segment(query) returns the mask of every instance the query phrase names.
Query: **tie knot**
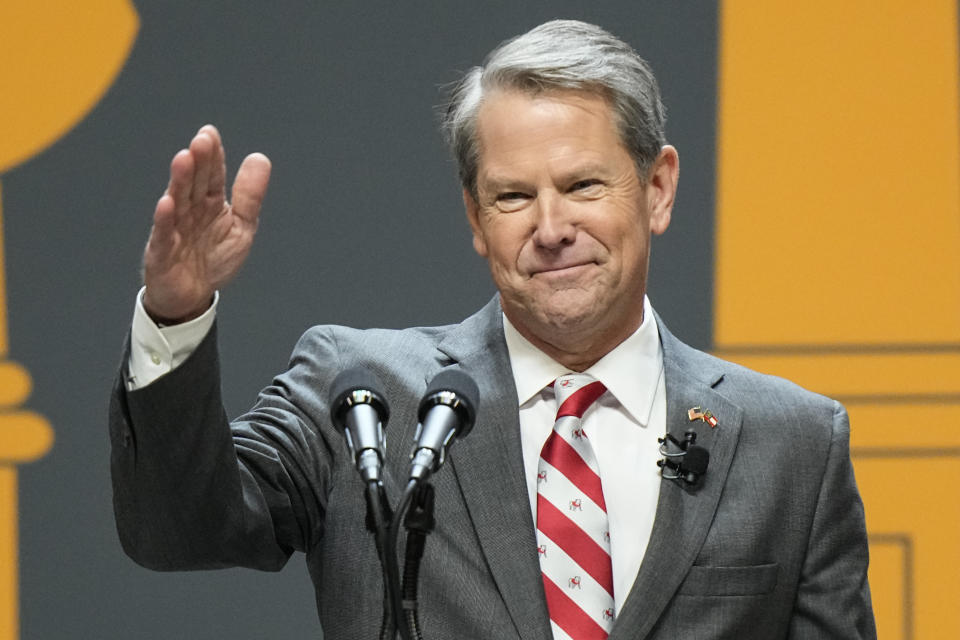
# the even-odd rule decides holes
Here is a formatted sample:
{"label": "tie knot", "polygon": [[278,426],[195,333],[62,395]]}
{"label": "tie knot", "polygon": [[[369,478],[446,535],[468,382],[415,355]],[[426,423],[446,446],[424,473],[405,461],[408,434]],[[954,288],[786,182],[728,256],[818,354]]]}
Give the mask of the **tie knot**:
{"label": "tie knot", "polygon": [[595,380],[587,374],[575,373],[562,375],[556,379],[553,386],[558,405],[557,419],[564,416],[573,416],[579,419],[593,402],[603,394],[606,388],[601,382]]}

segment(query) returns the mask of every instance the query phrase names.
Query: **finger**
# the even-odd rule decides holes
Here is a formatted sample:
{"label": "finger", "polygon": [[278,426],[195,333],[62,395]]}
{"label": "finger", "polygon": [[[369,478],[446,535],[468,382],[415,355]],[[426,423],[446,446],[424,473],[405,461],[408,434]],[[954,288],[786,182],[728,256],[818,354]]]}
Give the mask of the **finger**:
{"label": "finger", "polygon": [[176,205],[173,198],[170,194],[164,194],[158,201],[153,218],[153,225],[148,242],[148,253],[164,254],[170,251],[174,244],[174,237],[176,230]]}
{"label": "finger", "polygon": [[191,194],[191,199],[194,205],[200,205],[205,202],[208,191],[214,153],[214,143],[210,135],[202,130],[195,135],[190,144],[190,152],[194,159],[195,169]]}
{"label": "finger", "polygon": [[176,218],[186,214],[189,210],[190,204],[190,196],[194,175],[194,160],[189,150],[183,149],[177,153],[171,161],[170,172],[170,180],[165,195],[169,195],[173,202],[173,212]]}
{"label": "finger", "polygon": [[153,225],[144,251],[142,276],[145,284],[152,279],[153,275],[159,272],[163,272],[171,262],[176,251],[176,231],[174,204],[173,198],[168,194],[164,194],[158,202],[153,219]]}
{"label": "finger", "polygon": [[252,153],[245,158],[238,171],[232,190],[232,205],[234,213],[243,219],[251,223],[256,223],[265,196],[271,173],[271,162],[266,156],[260,153]]}
{"label": "finger", "polygon": [[211,171],[208,186],[207,196],[223,195],[225,199],[226,175],[225,150],[219,132],[213,124],[207,124],[199,130],[207,134],[211,139],[213,143],[213,155],[211,161]]}

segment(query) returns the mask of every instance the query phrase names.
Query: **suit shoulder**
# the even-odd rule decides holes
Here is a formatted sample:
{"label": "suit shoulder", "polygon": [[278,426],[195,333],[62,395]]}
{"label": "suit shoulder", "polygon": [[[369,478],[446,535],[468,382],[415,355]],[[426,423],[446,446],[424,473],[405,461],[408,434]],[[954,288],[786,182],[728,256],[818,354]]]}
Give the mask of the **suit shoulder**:
{"label": "suit shoulder", "polygon": [[366,354],[382,359],[399,358],[414,358],[421,353],[435,353],[439,344],[451,327],[456,325],[394,329],[372,328],[360,329],[337,325],[315,325],[306,330],[297,342],[293,352],[292,360],[304,354],[318,354],[325,353],[343,360]]}
{"label": "suit shoulder", "polygon": [[814,425],[821,425],[829,431],[837,420],[837,415],[845,411],[837,401],[819,393],[807,389],[785,378],[761,372],[698,350],[681,343],[671,336],[675,343],[671,346],[687,371],[702,372],[704,382],[710,385],[715,391],[742,408],[748,422],[759,422],[770,428],[780,425],[803,424],[809,429]]}
{"label": "suit shoulder", "polygon": [[824,395],[805,388],[786,378],[757,371],[731,361],[722,359],[713,355],[703,354],[713,359],[723,367],[725,371],[721,385],[725,382],[728,389],[752,395],[759,394],[795,404],[832,412],[837,402]]}
{"label": "suit shoulder", "polygon": [[391,364],[409,371],[429,371],[436,368],[430,364],[445,366],[451,362],[451,354],[461,354],[467,351],[489,347],[496,335],[502,343],[502,330],[499,324],[500,314],[498,300],[495,298],[484,307],[459,323],[398,329],[371,328],[360,329],[337,325],[315,325],[303,334],[295,347],[293,357],[306,353],[322,353],[338,359],[342,367],[361,365],[368,361]]}
{"label": "suit shoulder", "polygon": [[337,325],[316,325],[306,330],[295,346],[289,364],[290,368],[306,365],[306,371],[315,371],[321,368],[327,371],[340,371],[354,367],[363,367],[373,371],[383,377],[417,378],[416,371],[427,376],[452,363],[452,359],[444,344],[454,335],[468,334],[471,317],[461,323],[445,325],[415,327],[399,329],[373,328],[360,329]]}

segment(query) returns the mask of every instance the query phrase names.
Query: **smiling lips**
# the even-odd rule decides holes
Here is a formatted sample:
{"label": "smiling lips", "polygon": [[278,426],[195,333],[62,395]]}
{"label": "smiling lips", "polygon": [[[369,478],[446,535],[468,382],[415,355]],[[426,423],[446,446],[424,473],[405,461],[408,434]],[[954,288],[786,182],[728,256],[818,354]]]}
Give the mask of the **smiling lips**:
{"label": "smiling lips", "polygon": [[581,262],[564,265],[551,265],[538,268],[531,270],[531,277],[539,275],[543,275],[560,277],[570,275],[575,275],[585,268],[596,263],[589,261],[587,262]]}

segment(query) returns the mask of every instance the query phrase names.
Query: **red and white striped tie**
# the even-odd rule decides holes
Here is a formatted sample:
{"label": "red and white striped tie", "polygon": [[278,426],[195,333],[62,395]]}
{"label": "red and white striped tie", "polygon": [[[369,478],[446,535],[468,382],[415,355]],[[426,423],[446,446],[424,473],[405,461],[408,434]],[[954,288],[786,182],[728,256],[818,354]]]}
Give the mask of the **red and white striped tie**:
{"label": "red and white striped tie", "polygon": [[584,374],[568,374],[557,378],[553,386],[559,407],[554,427],[542,450],[538,469],[537,530],[540,562],[554,639],[559,640],[601,640],[606,639],[614,621],[613,583],[608,522],[597,462],[581,421],[585,411],[607,390],[603,384]]}

